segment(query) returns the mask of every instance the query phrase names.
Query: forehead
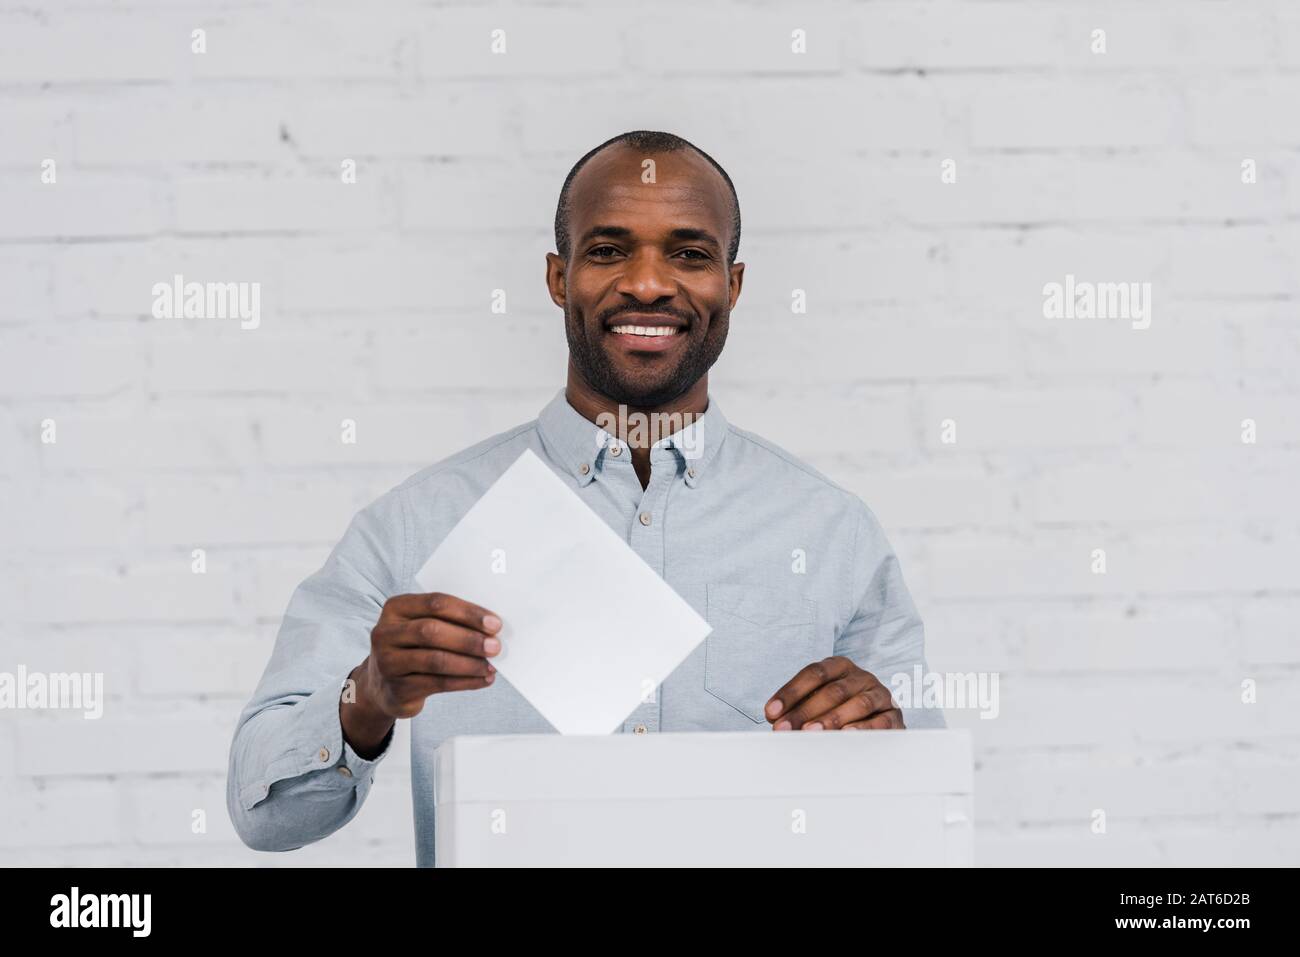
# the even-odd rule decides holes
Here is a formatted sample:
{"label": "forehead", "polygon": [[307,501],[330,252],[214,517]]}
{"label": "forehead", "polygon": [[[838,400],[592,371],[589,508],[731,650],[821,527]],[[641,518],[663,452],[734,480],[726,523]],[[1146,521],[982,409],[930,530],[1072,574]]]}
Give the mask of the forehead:
{"label": "forehead", "polygon": [[[730,192],[723,178],[711,164],[692,150],[651,153],[633,149],[621,144],[596,155],[581,169],[570,186],[570,233],[577,238],[594,224],[625,226],[632,229],[692,227],[710,229],[724,245],[728,240],[732,221]],[[653,158],[655,165],[655,183],[642,183],[643,161]]]}

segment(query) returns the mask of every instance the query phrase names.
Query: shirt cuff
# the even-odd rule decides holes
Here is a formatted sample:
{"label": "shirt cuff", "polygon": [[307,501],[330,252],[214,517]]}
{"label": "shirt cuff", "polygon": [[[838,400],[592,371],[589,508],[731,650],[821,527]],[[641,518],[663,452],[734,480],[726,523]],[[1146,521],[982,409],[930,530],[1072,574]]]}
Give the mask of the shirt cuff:
{"label": "shirt cuff", "polygon": [[292,743],[282,755],[270,763],[261,777],[240,789],[240,798],[245,809],[250,809],[267,797],[275,783],[315,772],[325,772],[316,779],[316,785],[341,789],[354,788],[363,796],[373,782],[374,769],[389,752],[393,736],[391,728],[380,753],[372,759],[361,758],[344,739],[340,715],[340,699],[349,676],[345,676],[307,696],[292,708]]}
{"label": "shirt cuff", "polygon": [[389,754],[394,730],[389,731],[380,753],[372,759],[362,758],[344,739],[340,711],[340,700],[349,676],[345,676],[339,680],[317,690],[296,706],[300,713],[295,736],[298,744],[286,770],[294,776],[311,772],[330,770],[329,780],[334,780],[340,788],[350,786],[367,787],[372,782],[375,767]]}

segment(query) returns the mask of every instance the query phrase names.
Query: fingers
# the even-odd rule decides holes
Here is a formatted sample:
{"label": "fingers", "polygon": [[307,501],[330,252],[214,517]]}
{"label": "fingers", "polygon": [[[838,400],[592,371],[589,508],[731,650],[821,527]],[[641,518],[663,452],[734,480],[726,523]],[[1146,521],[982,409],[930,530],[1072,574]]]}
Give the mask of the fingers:
{"label": "fingers", "polygon": [[892,709],[875,715],[870,718],[850,723],[843,726],[843,730],[879,730],[904,729],[905,727],[901,713],[898,709]]}
{"label": "fingers", "polygon": [[497,635],[503,623],[496,615],[476,604],[442,593],[396,595],[386,601],[372,633],[368,672],[372,695],[385,715],[408,718],[418,714],[429,694],[484,688],[494,683],[496,669],[488,659],[501,653],[502,641]]}
{"label": "fingers", "polygon": [[[803,730],[838,730],[846,725],[895,708],[892,698],[887,689],[864,673],[860,676],[852,676],[824,688],[809,698],[787,717],[793,727]],[[870,679],[863,685],[863,678]]]}
{"label": "fingers", "polygon": [[439,619],[424,618],[380,625],[376,627],[375,636],[391,647],[424,648],[436,648],[467,655],[490,657],[499,654],[501,647],[500,639],[469,628]]}
{"label": "fingers", "polygon": [[769,721],[782,722],[807,697],[828,683],[839,680],[858,668],[850,660],[841,656],[835,656],[807,665],[775,693],[766,706],[765,715]]}
{"label": "fingers", "polygon": [[399,648],[387,648],[382,654],[381,669],[386,676],[396,678],[417,674],[442,677],[457,676],[470,676],[481,677],[494,674],[496,669],[487,659],[477,656],[461,654],[441,648]]}
{"label": "fingers", "polygon": [[[775,695],[767,710],[768,720],[774,722],[774,730],[838,730],[849,727],[892,727],[894,721],[902,728],[902,719],[889,690],[872,674],[862,669],[849,659],[837,656],[807,666]],[[865,724],[879,715],[887,715],[874,724]],[[774,705],[778,701],[783,705],[778,712]]]}
{"label": "fingers", "polygon": [[392,622],[425,618],[441,619],[467,628],[493,634],[501,628],[500,618],[488,610],[459,598],[441,593],[394,595],[386,601],[380,616],[381,621]]}
{"label": "fingers", "polygon": [[454,676],[419,674],[410,674],[390,679],[385,688],[386,697],[391,698],[390,712],[394,717],[411,718],[421,711],[427,698],[437,693],[478,690],[492,686],[496,674],[477,676]]}
{"label": "fingers", "polygon": [[[867,717],[884,707],[892,706],[887,694],[881,703],[860,675],[850,675],[819,688],[783,715],[775,724],[776,731],[823,731],[828,728],[838,732],[842,724]],[[826,724],[835,716],[836,724]]]}

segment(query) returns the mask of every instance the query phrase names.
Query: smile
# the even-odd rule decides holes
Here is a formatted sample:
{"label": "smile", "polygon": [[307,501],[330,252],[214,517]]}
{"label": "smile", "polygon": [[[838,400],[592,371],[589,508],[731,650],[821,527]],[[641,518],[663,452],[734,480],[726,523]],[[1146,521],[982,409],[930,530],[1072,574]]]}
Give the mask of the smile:
{"label": "smile", "polygon": [[612,327],[610,331],[615,334],[622,335],[630,335],[648,337],[666,337],[675,335],[680,331],[674,326],[648,326],[622,325]]}

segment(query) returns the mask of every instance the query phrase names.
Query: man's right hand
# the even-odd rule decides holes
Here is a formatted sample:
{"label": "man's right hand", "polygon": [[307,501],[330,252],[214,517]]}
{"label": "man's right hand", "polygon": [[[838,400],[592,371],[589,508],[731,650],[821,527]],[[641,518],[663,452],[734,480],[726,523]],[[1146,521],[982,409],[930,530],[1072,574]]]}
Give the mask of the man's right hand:
{"label": "man's right hand", "polygon": [[400,595],[388,599],[371,634],[371,652],[350,674],[355,683],[355,702],[340,701],[340,716],[345,739],[363,759],[376,756],[397,718],[410,718],[421,711],[429,694],[480,689],[492,685],[496,670],[487,659],[500,653],[501,640],[493,636],[501,629],[501,620],[490,611],[450,595],[433,593]]}

